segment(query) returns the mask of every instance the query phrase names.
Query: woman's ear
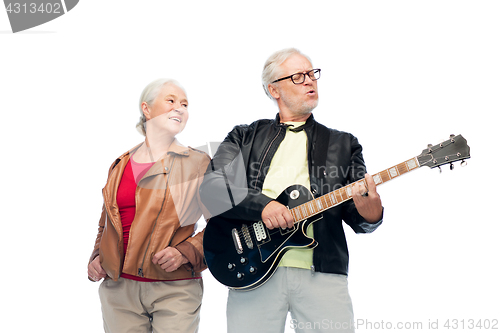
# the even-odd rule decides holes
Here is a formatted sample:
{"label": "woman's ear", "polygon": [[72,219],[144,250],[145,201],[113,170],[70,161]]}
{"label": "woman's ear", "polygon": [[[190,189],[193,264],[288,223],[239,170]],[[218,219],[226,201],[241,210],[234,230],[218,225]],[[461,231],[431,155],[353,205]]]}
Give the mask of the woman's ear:
{"label": "woman's ear", "polygon": [[146,119],[146,120],[150,120],[151,118],[150,111],[147,103],[145,102],[144,102],[141,104],[141,108],[144,115]]}

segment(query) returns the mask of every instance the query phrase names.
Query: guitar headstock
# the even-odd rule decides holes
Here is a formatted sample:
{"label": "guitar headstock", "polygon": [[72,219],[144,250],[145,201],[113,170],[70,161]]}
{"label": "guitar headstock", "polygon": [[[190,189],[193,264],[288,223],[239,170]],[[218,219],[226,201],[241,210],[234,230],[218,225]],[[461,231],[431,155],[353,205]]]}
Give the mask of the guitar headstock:
{"label": "guitar headstock", "polygon": [[465,159],[470,158],[470,148],[467,144],[467,141],[460,135],[451,135],[450,139],[433,146],[429,144],[428,148],[423,150],[421,154],[417,158],[420,166],[427,166],[431,168],[439,167],[442,165],[450,163],[452,170],[453,168],[453,162],[458,161],[465,163]]}

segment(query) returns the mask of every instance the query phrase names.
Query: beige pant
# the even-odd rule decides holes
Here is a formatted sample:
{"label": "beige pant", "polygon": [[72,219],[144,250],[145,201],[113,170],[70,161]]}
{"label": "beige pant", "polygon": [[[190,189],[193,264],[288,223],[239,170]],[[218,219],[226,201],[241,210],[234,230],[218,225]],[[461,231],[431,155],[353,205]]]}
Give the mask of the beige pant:
{"label": "beige pant", "polygon": [[[255,290],[247,291],[230,290],[228,295],[227,314],[228,333],[283,333],[286,325],[299,333],[328,333],[333,332],[354,333],[354,318],[352,304],[349,294],[347,276],[343,275],[321,273],[317,272],[312,275],[310,270],[287,267],[279,267],[271,278],[264,284]],[[287,315],[290,311],[292,321],[286,322]]]}
{"label": "beige pant", "polygon": [[110,279],[102,282],[99,288],[99,292],[102,308],[105,333],[145,333],[149,332],[160,333],[170,333],[174,332],[185,333],[197,332],[200,318],[200,310],[203,292],[203,283],[201,279],[160,282],[141,282],[120,278],[116,282]]}

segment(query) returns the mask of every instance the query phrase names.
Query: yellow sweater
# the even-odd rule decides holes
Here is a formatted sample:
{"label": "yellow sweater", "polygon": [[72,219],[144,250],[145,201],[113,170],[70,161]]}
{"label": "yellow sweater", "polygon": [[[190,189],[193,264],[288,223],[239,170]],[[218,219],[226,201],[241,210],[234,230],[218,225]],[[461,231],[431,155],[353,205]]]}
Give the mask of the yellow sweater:
{"label": "yellow sweater", "polygon": [[[269,170],[264,181],[262,193],[274,199],[277,198],[289,185],[299,184],[309,189],[310,183],[308,168],[307,151],[307,136],[305,131],[293,132],[289,129],[303,125],[306,122],[286,122],[286,124],[293,125],[287,128],[286,135],[284,139],[281,143],[271,162]],[[308,269],[312,266],[312,261],[313,249],[305,248],[307,249],[293,249],[288,251],[281,260],[280,266],[294,267]],[[308,236],[313,237],[313,229],[311,224],[307,231]]]}

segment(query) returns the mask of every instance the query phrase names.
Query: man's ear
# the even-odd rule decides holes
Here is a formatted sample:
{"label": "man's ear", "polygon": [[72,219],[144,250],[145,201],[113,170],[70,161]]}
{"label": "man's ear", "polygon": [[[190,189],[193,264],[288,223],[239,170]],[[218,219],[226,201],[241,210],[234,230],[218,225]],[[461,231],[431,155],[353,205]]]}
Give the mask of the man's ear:
{"label": "man's ear", "polygon": [[278,99],[279,99],[280,95],[278,91],[274,85],[270,84],[268,84],[268,88],[269,92],[273,98]]}
{"label": "man's ear", "polygon": [[150,120],[151,118],[150,111],[147,103],[145,102],[144,101],[141,105],[141,108],[144,115],[147,120]]}

